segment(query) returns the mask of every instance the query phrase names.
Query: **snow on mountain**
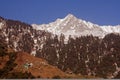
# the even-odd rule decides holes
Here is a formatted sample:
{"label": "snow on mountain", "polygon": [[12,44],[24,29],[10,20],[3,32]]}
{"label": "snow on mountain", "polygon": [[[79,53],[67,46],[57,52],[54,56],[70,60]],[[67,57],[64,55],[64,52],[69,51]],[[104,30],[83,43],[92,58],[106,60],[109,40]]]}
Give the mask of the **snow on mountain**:
{"label": "snow on mountain", "polygon": [[0,23],[0,29],[2,29],[3,23]]}
{"label": "snow on mountain", "polygon": [[103,30],[104,31],[108,33],[120,33],[120,25],[116,25],[118,26],[100,26]]}
{"label": "snow on mountain", "polygon": [[114,26],[100,26],[96,24],[94,24],[90,22],[88,22],[84,20],[76,18],[74,15],[70,14],[68,14],[65,18],[61,19],[58,19],[54,22],[52,22],[48,24],[36,25],[38,24],[32,24],[33,28],[39,30],[44,30],[50,32],[54,34],[60,35],[61,33],[65,35],[67,38],[69,35],[74,36],[82,36],[91,35],[100,37],[104,37],[106,34],[111,33],[120,33],[120,25]]}

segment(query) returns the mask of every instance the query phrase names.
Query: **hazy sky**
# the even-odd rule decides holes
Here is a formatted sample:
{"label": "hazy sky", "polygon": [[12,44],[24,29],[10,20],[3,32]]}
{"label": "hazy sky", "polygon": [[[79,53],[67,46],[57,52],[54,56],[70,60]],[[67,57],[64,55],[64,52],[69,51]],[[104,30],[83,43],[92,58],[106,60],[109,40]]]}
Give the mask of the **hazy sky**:
{"label": "hazy sky", "polygon": [[120,24],[120,0],[0,0],[0,16],[10,19],[18,20],[32,24],[33,23],[41,24],[44,23],[48,23],[54,21],[58,18],[63,18],[68,14],[70,13],[74,15],[79,18],[101,25],[115,25]]}

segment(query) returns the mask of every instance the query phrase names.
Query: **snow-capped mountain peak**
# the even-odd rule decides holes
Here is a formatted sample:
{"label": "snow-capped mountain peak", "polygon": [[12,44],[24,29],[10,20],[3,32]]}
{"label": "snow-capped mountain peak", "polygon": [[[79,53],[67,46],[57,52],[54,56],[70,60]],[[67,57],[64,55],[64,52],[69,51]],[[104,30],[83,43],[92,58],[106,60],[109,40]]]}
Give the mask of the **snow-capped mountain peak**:
{"label": "snow-capped mountain peak", "polygon": [[68,20],[73,19],[77,19],[74,15],[70,14],[69,14],[63,19],[70,19]]}
{"label": "snow-capped mountain peak", "polygon": [[100,37],[104,37],[106,34],[111,33],[120,33],[120,26],[100,26],[96,24],[94,24],[88,21],[88,22],[84,20],[80,19],[79,19],[73,15],[72,14],[68,14],[65,18],[61,19],[58,19],[54,22],[52,22],[48,24],[44,24],[40,25],[32,24],[33,28],[39,30],[44,30],[50,32],[54,34],[60,35],[61,33],[68,37],[69,35],[74,36],[80,36],[91,35]]}

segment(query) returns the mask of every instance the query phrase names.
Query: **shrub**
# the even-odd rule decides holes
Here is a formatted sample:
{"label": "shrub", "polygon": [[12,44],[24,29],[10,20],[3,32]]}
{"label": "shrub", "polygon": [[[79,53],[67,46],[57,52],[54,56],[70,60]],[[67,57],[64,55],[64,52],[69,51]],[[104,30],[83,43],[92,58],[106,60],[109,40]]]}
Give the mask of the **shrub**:
{"label": "shrub", "polygon": [[61,77],[57,75],[51,78],[55,79],[60,79]]}

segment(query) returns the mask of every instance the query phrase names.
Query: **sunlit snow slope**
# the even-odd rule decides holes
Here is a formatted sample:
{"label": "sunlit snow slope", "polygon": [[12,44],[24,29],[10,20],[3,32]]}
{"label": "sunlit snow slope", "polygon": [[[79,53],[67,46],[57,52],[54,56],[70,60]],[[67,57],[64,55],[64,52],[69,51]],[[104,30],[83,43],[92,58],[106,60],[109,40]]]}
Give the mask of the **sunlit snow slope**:
{"label": "sunlit snow slope", "polygon": [[88,22],[84,20],[76,18],[74,15],[70,14],[68,14],[65,18],[61,19],[58,19],[54,22],[52,22],[48,24],[36,25],[38,24],[32,24],[33,28],[39,30],[44,30],[50,32],[54,34],[60,35],[61,33],[65,35],[67,38],[69,35],[74,36],[81,36],[90,35],[92,34],[93,36],[104,37],[106,34],[111,33],[120,33],[120,25],[114,26],[100,26],[96,24],[94,24],[90,22]]}

